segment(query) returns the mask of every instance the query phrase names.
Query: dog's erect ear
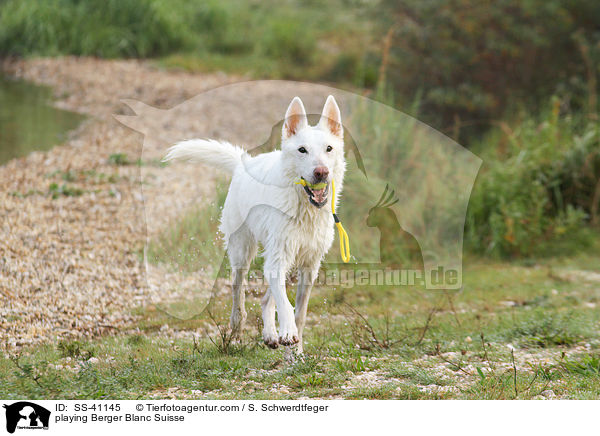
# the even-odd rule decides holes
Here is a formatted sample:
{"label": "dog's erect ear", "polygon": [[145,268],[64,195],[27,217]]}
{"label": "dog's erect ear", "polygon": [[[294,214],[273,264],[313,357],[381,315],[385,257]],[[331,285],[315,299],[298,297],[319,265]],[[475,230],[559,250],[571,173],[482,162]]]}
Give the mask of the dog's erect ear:
{"label": "dog's erect ear", "polygon": [[300,130],[308,125],[307,118],[304,106],[299,97],[294,97],[286,112],[285,119],[282,130],[282,134],[284,139],[288,138],[296,134]]}
{"label": "dog's erect ear", "polygon": [[319,122],[319,126],[324,129],[328,130],[334,135],[343,138],[343,129],[341,121],[341,115],[340,110],[336,102],[335,98],[331,95],[329,95],[324,106],[322,114]]}

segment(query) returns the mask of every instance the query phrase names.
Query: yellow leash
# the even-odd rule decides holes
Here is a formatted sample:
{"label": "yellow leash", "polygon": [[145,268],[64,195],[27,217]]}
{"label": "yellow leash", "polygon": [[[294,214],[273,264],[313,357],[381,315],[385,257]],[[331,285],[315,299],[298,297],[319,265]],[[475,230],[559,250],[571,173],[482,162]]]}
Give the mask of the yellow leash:
{"label": "yellow leash", "polygon": [[335,212],[335,184],[332,178],[332,198],[331,202],[332,212],[334,218],[335,224],[338,230],[338,234],[340,242],[340,252],[342,259],[344,263],[348,263],[350,259],[350,254],[349,239],[348,235],[338,217]]}
{"label": "yellow leash", "polygon": [[[332,188],[332,192],[331,207],[333,216],[338,232],[340,243],[340,252],[342,259],[344,263],[348,263],[350,259],[350,254],[349,237],[342,224],[337,216],[335,212],[335,184],[333,178],[331,182]],[[323,183],[311,185],[302,178],[300,181],[294,183],[307,187],[305,186],[309,185],[313,189],[320,189],[324,188],[327,184]]]}

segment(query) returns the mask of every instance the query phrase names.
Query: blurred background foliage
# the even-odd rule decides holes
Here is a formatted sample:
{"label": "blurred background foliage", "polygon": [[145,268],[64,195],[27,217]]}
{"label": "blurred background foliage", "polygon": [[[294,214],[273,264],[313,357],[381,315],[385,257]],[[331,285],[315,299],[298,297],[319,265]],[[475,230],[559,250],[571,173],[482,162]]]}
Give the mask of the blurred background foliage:
{"label": "blurred background foliage", "polygon": [[133,0],[0,0],[0,56],[47,56],[70,55],[153,58],[158,66],[196,71],[222,71],[258,78],[279,78],[323,81],[372,96],[411,114],[461,143],[485,160],[474,189],[467,218],[465,246],[472,252],[502,257],[528,257],[573,252],[598,239],[600,224],[600,133],[598,125],[598,88],[600,52],[600,2],[588,0],[341,0],[322,2],[310,0],[251,1]]}
{"label": "blurred background foliage", "polygon": [[405,0],[400,2],[384,0],[382,9],[388,12],[383,16],[391,33],[389,64],[387,77],[395,92],[401,95],[408,95],[415,89],[422,90],[422,112],[435,114],[430,121],[447,130],[454,124],[469,130],[475,127],[477,133],[489,126],[490,122],[522,108],[535,109],[548,103],[549,96],[559,96],[564,109],[595,109],[596,99],[590,99],[590,92],[595,95],[595,86],[600,56],[600,3],[587,0],[465,0],[431,1]]}

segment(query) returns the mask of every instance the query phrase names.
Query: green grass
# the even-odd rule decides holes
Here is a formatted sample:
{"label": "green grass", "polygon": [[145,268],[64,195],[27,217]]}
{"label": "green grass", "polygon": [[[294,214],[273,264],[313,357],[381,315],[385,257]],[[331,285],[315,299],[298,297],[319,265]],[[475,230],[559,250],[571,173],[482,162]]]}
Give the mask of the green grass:
{"label": "green grass", "polygon": [[349,7],[341,0],[324,3],[269,0],[265,2],[237,0],[227,2],[179,0],[93,0],[82,2],[74,0],[7,0],[0,5],[0,54],[30,56],[82,55],[106,57],[155,57],[162,66],[193,71],[222,71],[266,78],[317,79],[370,87],[375,85],[378,65],[366,55],[377,42],[372,39],[372,22],[367,18],[373,10],[372,6],[355,4]]}
{"label": "green grass", "polygon": [[148,1],[140,0],[95,0],[83,2],[72,0],[10,0],[2,3],[0,10],[0,53],[11,55],[37,55],[54,56],[68,54],[107,57],[140,57],[155,56],[185,46],[186,42],[185,30],[173,15],[168,13],[167,2],[159,0]]}
{"label": "green grass", "polygon": [[131,163],[128,156],[124,153],[116,153],[109,155],[108,162],[111,164],[119,166],[123,166],[130,165]]}
{"label": "green grass", "polygon": [[368,57],[377,42],[372,39],[372,21],[367,18],[373,9],[368,5],[354,5],[346,8],[342,0],[324,3],[302,2],[248,2],[236,0],[228,3],[208,2],[196,14],[196,20],[202,21],[191,31],[199,33],[192,50],[181,50],[159,59],[159,64],[165,67],[204,72],[221,71],[263,78],[309,80],[323,80],[358,86],[374,87],[377,77],[378,63]]}
{"label": "green grass", "polygon": [[[99,186],[116,183],[123,177],[116,172],[109,174],[92,169],[90,170],[56,170],[46,174],[45,177],[51,181],[48,186],[47,195],[51,195],[52,199],[57,199],[61,197],[77,197],[92,192],[97,193],[101,192],[101,189],[85,190],[78,186],[80,183],[91,184]],[[126,155],[120,154],[110,155],[109,163],[118,166],[131,164]],[[44,195],[45,193],[35,190],[30,190],[23,193],[16,191],[11,193],[11,195],[22,198],[34,195]],[[113,190],[108,190],[109,195],[114,195]]]}
{"label": "green grass", "polygon": [[85,191],[79,188],[68,185],[64,183],[60,185],[54,182],[49,185],[48,191],[51,195],[53,199],[55,199],[61,196],[73,197],[77,197],[82,195]]}
{"label": "green grass", "polygon": [[[316,398],[481,399],[526,399],[548,397],[598,399],[600,390],[600,334],[600,311],[588,303],[597,301],[597,284],[561,280],[540,265],[527,267],[507,263],[477,262],[467,267],[465,288],[459,293],[424,292],[415,288],[390,289],[366,286],[343,290],[343,297],[332,298],[332,289],[317,286],[311,298],[306,336],[306,356],[292,364],[285,361],[282,350],[270,350],[261,344],[259,295],[250,292],[247,297],[248,327],[240,343],[224,345],[216,326],[226,329],[230,301],[228,295],[218,295],[211,303],[212,318],[205,314],[194,319],[181,321],[151,307],[138,311],[140,332],[88,340],[67,341],[22,350],[18,359],[5,357],[0,360],[0,395],[4,398],[146,398],[153,397],[286,399],[304,397]],[[360,343],[366,337],[376,337],[374,342]]]}
{"label": "green grass", "polygon": [[[101,339],[93,344],[111,342],[115,354],[130,341],[151,341],[143,348],[149,353],[160,348],[143,369],[146,373],[167,374],[170,381],[164,384],[163,378],[139,381],[139,395],[166,395],[168,388],[175,388],[179,397],[242,398],[392,398],[525,399],[557,396],[561,398],[598,398],[600,379],[597,373],[597,357],[600,352],[600,316],[597,278],[583,279],[576,273],[598,271],[598,233],[591,228],[584,228],[588,241],[581,246],[570,240],[571,249],[562,249],[564,241],[550,238],[544,249],[553,250],[553,255],[526,256],[507,261],[478,257],[471,252],[466,254],[463,287],[459,292],[428,291],[416,286],[399,287],[357,286],[352,288],[319,286],[315,289],[311,298],[306,339],[307,359],[291,364],[284,362],[281,350],[269,351],[260,342],[260,313],[259,292],[248,293],[249,328],[242,346],[227,343],[226,338],[215,333],[215,321],[225,332],[230,302],[227,294],[213,296],[210,307],[212,318],[205,313],[193,319],[183,321],[167,316],[191,301],[174,302],[172,310],[140,312],[142,335],[129,339]],[[220,206],[224,199],[226,183],[219,188],[212,204],[187,212],[177,224],[149,244],[150,261],[168,263],[184,271],[197,271],[207,260],[200,257],[201,251],[216,259],[211,247],[198,248],[198,240],[211,241],[215,235]],[[176,339],[169,345],[169,335],[177,336],[176,332],[194,332],[200,334],[196,345],[192,339]],[[123,359],[119,369],[140,377],[129,361]],[[229,365],[247,363],[243,370],[231,372]],[[116,389],[106,396],[133,395]],[[174,370],[164,360],[177,359],[178,363]],[[165,333],[160,330],[166,323],[173,329]],[[361,243],[360,237],[353,239],[354,244]]]}

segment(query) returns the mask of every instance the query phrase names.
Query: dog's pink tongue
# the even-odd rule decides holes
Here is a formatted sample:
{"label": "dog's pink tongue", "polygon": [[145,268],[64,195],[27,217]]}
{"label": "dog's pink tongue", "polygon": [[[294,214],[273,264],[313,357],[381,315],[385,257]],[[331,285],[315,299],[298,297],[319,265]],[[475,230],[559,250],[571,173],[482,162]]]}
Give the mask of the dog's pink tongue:
{"label": "dog's pink tongue", "polygon": [[325,199],[325,188],[324,188],[320,190],[314,190],[312,191],[313,195],[313,199],[318,203],[322,203]]}

